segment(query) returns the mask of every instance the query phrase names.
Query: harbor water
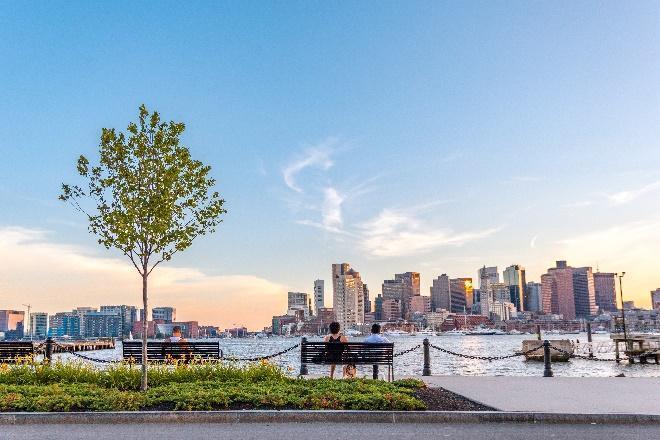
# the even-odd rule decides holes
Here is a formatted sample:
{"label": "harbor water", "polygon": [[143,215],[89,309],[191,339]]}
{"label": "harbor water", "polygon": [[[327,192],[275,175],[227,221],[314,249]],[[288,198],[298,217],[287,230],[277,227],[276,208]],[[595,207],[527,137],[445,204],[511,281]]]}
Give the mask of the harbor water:
{"label": "harbor water", "polygon": [[[427,337],[432,344],[454,352],[470,355],[487,356],[499,356],[512,354],[521,350],[523,340],[534,339],[535,335],[472,335],[414,336],[406,335],[388,338],[395,344],[395,353],[417,346]],[[543,362],[527,361],[521,356],[503,360],[490,361],[471,359],[450,355],[431,348],[431,366],[433,375],[488,376],[543,376]],[[574,358],[567,362],[553,362],[554,376],[592,377],[610,377],[622,374],[631,377],[660,377],[660,366],[653,364],[630,364],[626,361],[619,362],[602,362]],[[257,357],[279,352],[300,342],[300,338],[271,337],[273,338],[253,338],[219,339],[220,347],[226,357]],[[422,375],[423,353],[421,348],[394,359],[395,377]],[[614,349],[608,334],[594,334],[592,346],[595,358],[614,359]],[[292,375],[297,375],[300,368],[300,350],[296,349],[268,361],[284,368]],[[587,333],[566,335],[546,335],[549,340],[568,339],[576,343],[576,354],[588,354]],[[86,357],[108,360],[121,360],[121,342],[118,342],[114,350],[104,350],[85,352]],[[327,374],[327,367],[323,366],[309,365],[309,374],[316,375]],[[371,368],[359,366],[358,372],[359,377],[371,375]],[[55,354],[56,359],[77,359],[69,353]],[[308,341],[320,341],[322,338],[308,337]],[[354,337],[351,341],[361,341],[362,337]]]}

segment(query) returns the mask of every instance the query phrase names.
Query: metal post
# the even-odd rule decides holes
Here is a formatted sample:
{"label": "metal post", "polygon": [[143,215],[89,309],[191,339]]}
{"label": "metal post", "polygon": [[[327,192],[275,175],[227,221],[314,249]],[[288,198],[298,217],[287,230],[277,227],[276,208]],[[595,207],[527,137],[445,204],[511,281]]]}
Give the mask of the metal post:
{"label": "metal post", "polygon": [[593,358],[593,354],[592,337],[592,329],[591,324],[589,321],[587,324],[587,338],[589,346],[589,357],[592,358]]}
{"label": "metal post", "polygon": [[422,376],[431,376],[431,372],[430,351],[430,344],[428,338],[423,339],[423,352],[424,360]]}
{"label": "metal post", "polygon": [[379,371],[379,366],[377,365],[373,365],[372,367],[373,369],[372,373],[372,377],[375,381],[376,380],[378,379]]}
{"label": "metal post", "polygon": [[49,363],[52,359],[53,350],[54,342],[51,336],[46,339],[45,348],[45,360]]}
{"label": "metal post", "polygon": [[543,345],[544,357],[544,372],[543,377],[553,377],[553,374],[551,365],[551,361],[550,342],[547,340],[545,340],[542,345]]}
{"label": "metal post", "polygon": [[624,303],[622,285],[622,278],[624,277],[625,273],[626,272],[622,272],[622,274],[618,275],[620,287],[621,307],[621,311],[622,327],[624,336],[625,346],[625,350],[630,350],[630,347],[628,345],[627,334],[625,322],[625,318]]}
{"label": "metal post", "polygon": [[541,338],[541,326],[539,325],[535,326],[537,327],[537,332],[536,330],[537,336],[537,338],[540,342]]}
{"label": "metal post", "polygon": [[300,371],[300,375],[303,376],[308,374],[308,369],[307,364],[303,363],[303,354],[306,350],[307,339],[306,337],[302,337],[301,342],[301,360]]}

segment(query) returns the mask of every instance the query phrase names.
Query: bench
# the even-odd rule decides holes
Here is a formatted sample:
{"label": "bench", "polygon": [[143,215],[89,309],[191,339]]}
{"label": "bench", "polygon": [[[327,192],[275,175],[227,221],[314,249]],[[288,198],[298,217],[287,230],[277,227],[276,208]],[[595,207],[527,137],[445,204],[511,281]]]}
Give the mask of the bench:
{"label": "bench", "polygon": [[0,363],[13,363],[19,360],[26,359],[30,360],[34,359],[36,352],[33,342],[14,341],[10,342],[0,342]]}
{"label": "bench", "polygon": [[321,342],[307,342],[304,338],[301,344],[301,375],[307,374],[307,364],[324,365],[344,365],[348,364],[353,365],[373,365],[373,378],[378,379],[378,365],[387,365],[391,374],[391,379],[394,380],[394,371],[393,367],[394,353],[394,343],[376,343],[350,342],[341,344]]}
{"label": "bench", "polygon": [[[177,361],[190,362],[194,360],[217,360],[222,358],[222,352],[219,347],[219,342],[196,341],[192,342],[181,342],[147,341],[147,353],[148,361],[161,362],[170,362]],[[142,363],[142,341],[122,341],[122,355],[124,360],[130,360],[136,363]]]}

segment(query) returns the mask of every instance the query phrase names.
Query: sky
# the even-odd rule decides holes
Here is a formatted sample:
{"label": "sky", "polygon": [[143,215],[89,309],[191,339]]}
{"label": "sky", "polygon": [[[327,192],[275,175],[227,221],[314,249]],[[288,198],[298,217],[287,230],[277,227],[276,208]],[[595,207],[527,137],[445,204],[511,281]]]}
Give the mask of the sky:
{"label": "sky", "polygon": [[[228,212],[215,235],[203,237],[152,274],[150,304],[176,306],[179,318],[227,328],[236,324],[257,330],[269,324],[271,315],[285,313],[287,290],[311,292],[315,278],[330,280],[331,263],[348,262],[357,269],[375,297],[383,280],[405,271],[420,271],[424,295],[436,275],[475,276],[480,266],[522,264],[529,280],[535,280],[558,260],[607,272],[625,272],[624,295],[648,307],[650,290],[660,287],[660,6],[657,2],[398,1],[250,2],[25,2],[0,2],[0,308],[63,311],[79,306],[141,302],[141,280],[126,257],[99,247],[80,214],[57,200],[62,182],[76,183],[75,161],[80,154],[96,157],[102,127],[125,129],[143,103],[166,119],[187,123],[182,141],[196,158],[210,165]],[[326,305],[331,307],[331,289],[326,288]]]}

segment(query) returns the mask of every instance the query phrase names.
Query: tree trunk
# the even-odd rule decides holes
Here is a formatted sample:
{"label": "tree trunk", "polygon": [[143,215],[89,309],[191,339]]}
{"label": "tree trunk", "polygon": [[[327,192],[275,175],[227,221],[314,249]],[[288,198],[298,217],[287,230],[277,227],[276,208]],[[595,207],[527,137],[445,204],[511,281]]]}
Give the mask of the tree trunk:
{"label": "tree trunk", "polygon": [[148,385],[147,376],[148,364],[147,351],[148,329],[148,302],[147,289],[148,275],[145,271],[142,277],[143,291],[143,314],[142,323],[143,327],[142,342],[142,361],[141,390],[146,392]]}

